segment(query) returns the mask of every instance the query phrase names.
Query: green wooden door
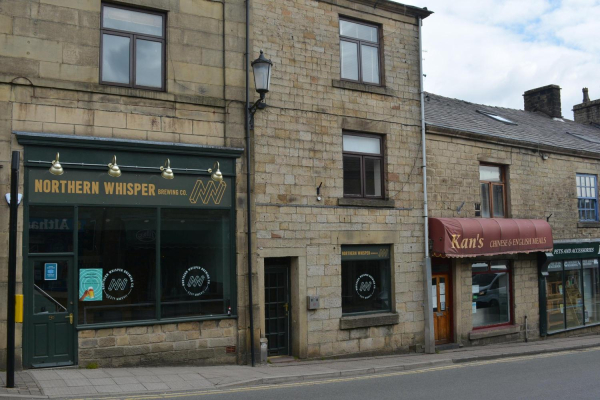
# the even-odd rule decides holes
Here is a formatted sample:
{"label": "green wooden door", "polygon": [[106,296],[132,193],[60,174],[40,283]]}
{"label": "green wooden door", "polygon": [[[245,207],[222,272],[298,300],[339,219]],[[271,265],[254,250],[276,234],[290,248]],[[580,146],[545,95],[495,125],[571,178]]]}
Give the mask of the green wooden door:
{"label": "green wooden door", "polygon": [[72,258],[66,257],[37,257],[30,257],[29,262],[32,298],[28,312],[28,364],[33,367],[44,367],[70,365],[74,364],[74,342],[75,334],[73,317],[74,303],[73,277],[74,275]]}

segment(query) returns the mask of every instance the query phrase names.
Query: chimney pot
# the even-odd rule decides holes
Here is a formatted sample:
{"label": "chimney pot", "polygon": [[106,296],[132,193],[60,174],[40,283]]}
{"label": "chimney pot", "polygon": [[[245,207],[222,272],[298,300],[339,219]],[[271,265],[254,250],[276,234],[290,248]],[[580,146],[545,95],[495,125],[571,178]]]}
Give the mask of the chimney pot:
{"label": "chimney pot", "polygon": [[524,107],[525,111],[535,112],[536,111],[542,112],[552,118],[562,118],[561,100],[560,93],[561,88],[557,85],[549,85],[529,90],[524,93]]}
{"label": "chimney pot", "polygon": [[584,88],[582,89],[583,93],[583,103],[585,103],[590,102],[589,94],[588,89],[588,88]]}

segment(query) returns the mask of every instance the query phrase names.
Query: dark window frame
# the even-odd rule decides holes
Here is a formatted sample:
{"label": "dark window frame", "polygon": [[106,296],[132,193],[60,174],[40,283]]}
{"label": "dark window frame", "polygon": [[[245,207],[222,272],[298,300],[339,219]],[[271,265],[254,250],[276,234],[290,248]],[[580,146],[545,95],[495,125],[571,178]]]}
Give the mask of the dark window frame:
{"label": "dark window frame", "polygon": [[[385,140],[385,136],[383,135],[360,133],[349,131],[344,131],[342,135],[342,161],[347,156],[360,158],[360,165],[361,169],[360,173],[361,189],[361,194],[359,195],[343,193],[343,197],[348,198],[373,199],[384,199],[386,186],[385,183],[385,161],[384,156]],[[368,153],[345,151],[343,149],[343,136],[357,136],[371,138],[377,138],[380,142],[380,151],[379,155]],[[365,160],[368,159],[378,159],[381,163],[381,196],[366,195],[366,177]]]}
{"label": "dark window frame", "polygon": [[[512,262],[505,260],[501,260],[506,262],[506,269],[501,271],[508,275],[509,289],[509,321],[505,323],[498,324],[486,325],[478,327],[472,327],[473,331],[477,330],[510,326],[514,324],[514,290],[513,275],[512,273],[513,269]],[[491,261],[479,261],[476,263],[487,263],[487,271],[471,271],[471,278],[475,275],[485,275],[498,273],[499,270],[494,271],[491,267]]]}
{"label": "dark window frame", "polygon": [[[158,91],[166,91],[166,55],[167,13],[155,11],[141,8],[132,7],[102,2],[101,7],[100,32],[99,67],[99,84],[106,85],[124,87],[128,88]],[[103,66],[104,34],[116,36],[127,37],[130,39],[129,60],[129,76],[130,84],[125,84],[116,82],[106,81],[102,80]],[[106,7],[114,8],[161,16],[163,20],[162,32],[162,36],[158,36],[125,31],[104,27],[104,11]],[[136,47],[138,39],[143,40],[162,43],[161,66],[161,87],[156,87],[136,85]]]}
{"label": "dark window frame", "polygon": [[[481,191],[481,184],[488,184],[489,201],[489,205],[490,217],[483,217],[483,209],[481,209],[481,218],[508,218],[507,187],[506,170],[506,166],[498,164],[486,163],[480,163],[478,167],[485,166],[498,167],[500,171],[500,182],[487,181],[479,179],[479,184]],[[494,211],[493,190],[494,186],[503,186],[503,216],[494,216]],[[482,202],[483,204],[483,200],[480,196]]]}
{"label": "dark window frame", "polygon": [[[338,28],[340,47],[340,80],[350,82],[359,83],[372,86],[380,87],[384,87],[385,85],[383,49],[383,40],[382,27],[380,24],[363,21],[340,15],[339,22],[344,21],[370,27],[377,29],[377,42],[373,42],[345,36],[340,33],[340,28]],[[358,44],[357,45],[358,80],[355,80],[342,77],[341,42],[344,41]],[[368,46],[377,48],[379,68],[379,83],[367,82],[364,81],[362,75],[362,44]]]}
{"label": "dark window frame", "polygon": [[[583,186],[577,185],[577,178],[585,178],[590,177],[594,179],[594,197],[582,196],[577,195],[577,199],[578,203],[577,205],[578,213],[578,220],[581,222],[596,222],[599,220],[598,213],[598,182],[597,175],[593,174],[580,173],[576,173],[576,189],[583,188],[590,188],[590,186],[584,185]],[[595,205],[594,209],[595,217],[594,219],[588,219],[582,218],[582,211],[591,211],[591,208],[581,208],[579,204],[580,200],[595,200]]]}

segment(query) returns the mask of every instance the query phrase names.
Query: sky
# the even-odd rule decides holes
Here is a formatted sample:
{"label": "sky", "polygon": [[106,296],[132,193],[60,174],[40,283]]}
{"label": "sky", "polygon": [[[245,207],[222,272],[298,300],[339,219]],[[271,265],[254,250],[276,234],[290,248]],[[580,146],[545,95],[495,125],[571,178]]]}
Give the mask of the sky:
{"label": "sky", "polygon": [[523,93],[527,90],[551,84],[560,85],[563,117],[573,119],[572,106],[582,102],[582,87],[588,87],[591,100],[600,99],[600,0],[401,0],[404,4],[427,8],[434,13],[423,21],[423,35],[425,90],[440,95],[487,105],[523,109]]}

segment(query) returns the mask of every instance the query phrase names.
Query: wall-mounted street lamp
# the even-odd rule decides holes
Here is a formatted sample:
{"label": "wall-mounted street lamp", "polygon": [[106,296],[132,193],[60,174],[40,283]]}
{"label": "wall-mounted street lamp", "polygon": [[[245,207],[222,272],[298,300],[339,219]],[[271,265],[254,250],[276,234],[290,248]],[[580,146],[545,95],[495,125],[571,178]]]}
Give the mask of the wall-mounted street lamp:
{"label": "wall-mounted street lamp", "polygon": [[251,63],[253,70],[255,85],[255,90],[259,93],[260,97],[249,109],[250,115],[250,125],[253,130],[254,119],[254,115],[257,110],[266,108],[267,105],[265,100],[265,96],[269,91],[270,87],[271,75],[272,61],[266,58],[261,50],[258,58]]}
{"label": "wall-mounted street lamp", "polygon": [[162,165],[160,168],[161,172],[161,176],[165,179],[167,179],[169,180],[174,178],[174,175],[172,170],[170,166],[170,159],[167,159],[164,167]]}

